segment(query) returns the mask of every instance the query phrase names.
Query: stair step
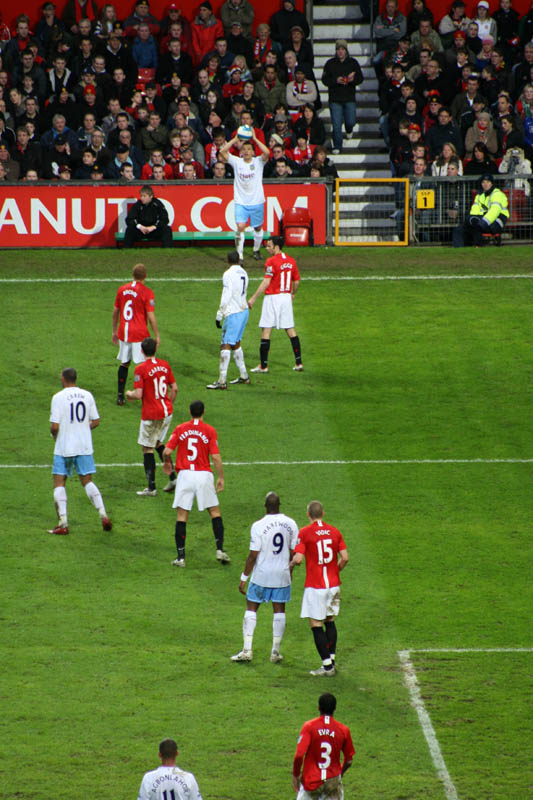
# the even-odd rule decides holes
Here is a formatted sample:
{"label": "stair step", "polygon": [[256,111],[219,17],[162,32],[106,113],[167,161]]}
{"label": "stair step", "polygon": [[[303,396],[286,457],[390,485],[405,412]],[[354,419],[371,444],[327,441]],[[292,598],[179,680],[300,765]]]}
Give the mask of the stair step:
{"label": "stair step", "polygon": [[324,40],[329,40],[333,43],[338,39],[346,39],[348,43],[348,49],[350,53],[360,40],[370,40],[370,26],[367,24],[361,24],[353,19],[346,19],[340,18],[340,21],[333,23],[313,20],[313,41]]}

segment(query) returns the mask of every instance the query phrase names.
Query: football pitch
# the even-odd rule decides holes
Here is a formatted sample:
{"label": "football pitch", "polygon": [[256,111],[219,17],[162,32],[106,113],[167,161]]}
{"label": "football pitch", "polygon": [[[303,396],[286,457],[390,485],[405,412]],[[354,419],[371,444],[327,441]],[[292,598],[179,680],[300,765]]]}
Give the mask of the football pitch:
{"label": "football pitch", "polygon": [[[303,279],[295,301],[296,328],[301,340],[304,372],[294,374],[292,350],[284,332],[273,332],[269,375],[254,375],[252,384],[209,393],[204,387],[218,376],[219,333],[214,325],[227,249],[0,252],[0,285],[3,301],[4,381],[1,395],[2,583],[0,800],[136,799],[143,772],[157,766],[157,744],[168,735],[178,741],[180,767],[194,772],[205,800],[274,800],[295,797],[291,787],[292,760],[301,724],[315,715],[319,693],[335,693],[338,719],[350,726],[357,755],[344,780],[346,800],[525,800],[533,796],[532,480],[533,476],[532,249],[505,248],[484,250],[313,248],[292,250]],[[146,263],[161,336],[160,355],[171,363],[179,386],[173,423],[186,420],[190,401],[204,399],[206,421],[217,428],[227,484],[220,498],[231,565],[218,565],[208,515],[192,511],[187,527],[187,568],[173,569],[175,513],[169,496],[136,497],[145,484],[138,434],[140,405],[116,406],[116,351],[111,342],[111,315],[116,289],[129,278],[135,261]],[[281,510],[303,526],[307,502],[319,498],[325,506],[325,519],[343,531],[351,560],[343,575],[336,677],[329,680],[308,675],[320,663],[306,621],[299,618],[304,569],[295,570],[281,664],[270,664],[272,608],[259,609],[251,664],[233,664],[229,657],[241,649],[244,598],[237,592],[253,522],[264,514],[264,495],[271,489],[281,494]],[[115,527],[105,534],[77,478],[68,480],[70,536],[46,535],[55,522],[51,473],[50,403],[64,366],[77,367],[79,384],[94,394],[102,422],[93,434],[98,484]],[[260,302],[253,309],[243,342],[248,370],[258,363]],[[262,277],[262,267],[247,258],[251,294]],[[167,480],[158,466],[158,489]]]}

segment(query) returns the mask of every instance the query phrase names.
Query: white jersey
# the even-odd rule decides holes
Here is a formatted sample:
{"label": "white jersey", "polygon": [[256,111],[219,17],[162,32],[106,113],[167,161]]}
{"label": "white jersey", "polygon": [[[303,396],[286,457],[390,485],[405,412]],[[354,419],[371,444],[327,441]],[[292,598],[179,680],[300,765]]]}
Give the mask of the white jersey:
{"label": "white jersey", "polygon": [[246,163],[243,158],[235,156],[231,152],[228,156],[228,160],[234,171],[234,199],[235,203],[245,206],[250,206],[259,205],[265,202],[265,198],[262,180],[265,163],[261,156],[253,157],[250,163]]}
{"label": "white jersey", "polygon": [[182,770],[176,766],[161,766],[156,769],[146,773],[142,780],[139,793],[138,800],[202,800],[198,785],[193,774]]}
{"label": "white jersey", "polygon": [[298,536],[298,526],[294,520],[283,514],[267,514],[252,525],[251,530],[250,550],[259,552],[250,578],[251,582],[267,588],[276,588],[289,586],[291,582],[289,564],[291,551],[295,548]]}
{"label": "white jersey", "polygon": [[93,453],[93,448],[90,422],[99,418],[98,412],[93,395],[88,391],[76,386],[65,388],[53,396],[51,406],[50,422],[59,424],[59,431],[55,441],[54,454],[66,457],[71,457],[81,455],[89,455]]}
{"label": "white jersey", "polygon": [[216,317],[219,321],[231,314],[238,313],[247,309],[247,297],[248,277],[247,272],[238,264],[229,267],[223,274],[223,289],[219,308]]}

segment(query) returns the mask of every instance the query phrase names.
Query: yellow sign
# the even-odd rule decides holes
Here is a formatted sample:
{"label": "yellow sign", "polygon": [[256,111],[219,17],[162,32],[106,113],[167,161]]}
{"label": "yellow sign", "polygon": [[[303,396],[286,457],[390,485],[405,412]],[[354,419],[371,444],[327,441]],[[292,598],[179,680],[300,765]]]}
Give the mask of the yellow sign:
{"label": "yellow sign", "polygon": [[417,209],[435,209],[435,192],[431,189],[426,190],[418,190],[416,194],[416,205]]}

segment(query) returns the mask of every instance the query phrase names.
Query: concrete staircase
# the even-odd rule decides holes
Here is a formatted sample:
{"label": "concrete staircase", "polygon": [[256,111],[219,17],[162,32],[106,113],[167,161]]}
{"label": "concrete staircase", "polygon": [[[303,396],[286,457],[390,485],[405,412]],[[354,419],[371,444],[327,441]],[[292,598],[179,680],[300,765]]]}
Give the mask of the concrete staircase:
{"label": "concrete staircase", "polygon": [[[327,91],[320,79],[325,62],[335,56],[335,40],[342,37],[348,41],[349,54],[357,59],[363,72],[364,81],[357,89],[357,122],[353,140],[344,140],[342,154],[332,157],[341,178],[391,178],[388,153],[382,151],[385,145],[379,130],[378,84],[371,61],[370,24],[360,24],[361,12],[358,3],[347,3],[341,0],[313,3],[313,44],[315,56],[315,72],[323,106],[319,113],[329,133],[331,128]],[[393,192],[368,186],[359,197],[342,200],[339,212],[341,239],[352,239],[378,241],[382,238],[389,239],[394,235],[395,227],[390,215],[395,209]]]}

